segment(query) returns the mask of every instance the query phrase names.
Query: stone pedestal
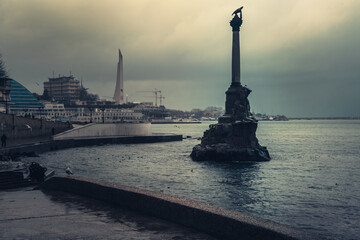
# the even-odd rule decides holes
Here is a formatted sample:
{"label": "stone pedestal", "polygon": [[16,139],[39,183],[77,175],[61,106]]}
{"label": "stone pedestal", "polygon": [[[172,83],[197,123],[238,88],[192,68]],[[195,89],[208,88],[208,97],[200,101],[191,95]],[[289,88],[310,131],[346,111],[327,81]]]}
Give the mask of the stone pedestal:
{"label": "stone pedestal", "polygon": [[192,159],[198,161],[203,161],[207,160],[216,161],[266,161],[271,160],[267,149],[259,144],[256,137],[257,121],[250,112],[250,106],[247,98],[251,91],[252,90],[240,85],[231,85],[226,94],[226,108],[225,113],[219,120],[217,124],[210,125],[210,129],[206,130],[200,144],[194,147],[191,154]]}
{"label": "stone pedestal", "polygon": [[239,83],[233,83],[226,92],[225,115],[219,118],[219,123],[229,123],[231,122],[240,121],[247,118],[251,118],[252,116],[250,112],[250,105],[248,99],[248,97],[251,92],[251,90],[246,87],[243,86]]}
{"label": "stone pedestal", "polygon": [[[191,154],[192,159],[200,161],[208,160],[221,161],[269,161],[270,157],[266,147],[262,147],[258,142],[256,137],[257,121],[252,115],[250,111],[250,106],[248,97],[251,92],[246,86],[242,86],[240,81],[241,77],[240,66],[240,45],[239,34],[242,23],[242,7],[234,12],[234,17],[230,22],[233,32],[232,61],[232,82],[226,93],[225,114],[220,117],[217,124],[210,125],[210,128],[205,132],[200,144],[194,147]],[[240,17],[236,14],[240,12]]]}

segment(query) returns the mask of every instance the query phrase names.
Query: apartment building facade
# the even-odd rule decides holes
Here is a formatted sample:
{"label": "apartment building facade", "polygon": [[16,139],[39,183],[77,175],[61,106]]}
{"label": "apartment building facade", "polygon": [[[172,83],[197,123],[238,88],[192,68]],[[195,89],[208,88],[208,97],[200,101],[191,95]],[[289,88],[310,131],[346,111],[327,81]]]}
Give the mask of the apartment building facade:
{"label": "apartment building facade", "polygon": [[64,103],[72,103],[78,100],[79,100],[80,88],[80,81],[75,79],[74,76],[70,75],[71,76],[65,76],[49,78],[49,81],[45,82],[44,83],[44,91],[47,91],[49,97],[57,101]]}

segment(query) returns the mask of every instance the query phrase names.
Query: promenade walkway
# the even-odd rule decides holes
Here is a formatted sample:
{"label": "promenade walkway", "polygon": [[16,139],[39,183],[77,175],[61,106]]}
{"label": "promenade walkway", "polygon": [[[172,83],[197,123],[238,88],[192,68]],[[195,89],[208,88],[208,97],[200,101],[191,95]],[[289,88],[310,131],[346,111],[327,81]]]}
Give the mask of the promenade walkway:
{"label": "promenade walkway", "polygon": [[0,239],[186,239],[198,240],[203,239],[211,240],[215,238],[192,229],[188,228],[159,219],[147,216],[112,205],[102,202],[62,192],[50,191],[32,190],[28,188],[14,191],[0,191]]}

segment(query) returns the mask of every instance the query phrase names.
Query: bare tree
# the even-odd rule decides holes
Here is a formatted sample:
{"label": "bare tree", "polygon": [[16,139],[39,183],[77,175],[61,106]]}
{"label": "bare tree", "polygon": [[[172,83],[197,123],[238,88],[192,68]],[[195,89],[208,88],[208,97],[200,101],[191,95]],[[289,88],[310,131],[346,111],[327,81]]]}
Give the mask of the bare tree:
{"label": "bare tree", "polygon": [[3,63],[2,56],[0,53],[0,77],[8,77],[4,62]]}

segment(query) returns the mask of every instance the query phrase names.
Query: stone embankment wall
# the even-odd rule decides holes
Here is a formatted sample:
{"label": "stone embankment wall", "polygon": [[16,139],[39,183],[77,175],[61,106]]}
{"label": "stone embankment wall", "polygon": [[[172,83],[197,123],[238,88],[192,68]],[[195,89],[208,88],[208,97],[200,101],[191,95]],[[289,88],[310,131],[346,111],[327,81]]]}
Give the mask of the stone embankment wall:
{"label": "stone embankment wall", "polygon": [[168,134],[154,134],[150,136],[118,136],[114,137],[94,138],[90,138],[68,139],[45,141],[41,142],[32,144],[28,144],[11,147],[4,148],[0,148],[0,155],[5,154],[9,155],[14,154],[16,155],[20,153],[32,153],[30,152],[41,153],[70,148],[82,147],[93,146],[100,146],[108,144],[133,144],[156,143],[161,142],[182,141],[182,135]]}
{"label": "stone embankment wall", "polygon": [[151,126],[151,122],[134,122],[132,123],[103,123],[98,124],[94,123],[83,126],[69,130],[54,136],[54,140],[84,138],[94,137],[101,138],[105,137],[124,136],[152,136]]}
{"label": "stone embankment wall", "polygon": [[48,121],[41,119],[36,119],[23,117],[19,117],[12,114],[8,114],[0,113],[0,135],[4,134],[10,139],[15,139],[36,137],[43,136],[48,136],[52,135],[52,130],[54,127],[55,134],[71,129],[72,125],[68,123],[57,121]]}
{"label": "stone embankment wall", "polygon": [[54,177],[39,186],[43,189],[57,190],[92,198],[121,206],[148,215],[163,219],[195,229],[212,235],[221,239],[238,240],[236,239],[249,240],[318,240],[325,239],[290,227],[257,217],[249,215],[245,213],[227,210],[218,207],[188,199],[151,191],[134,188],[114,183],[107,182],[79,177]]}

